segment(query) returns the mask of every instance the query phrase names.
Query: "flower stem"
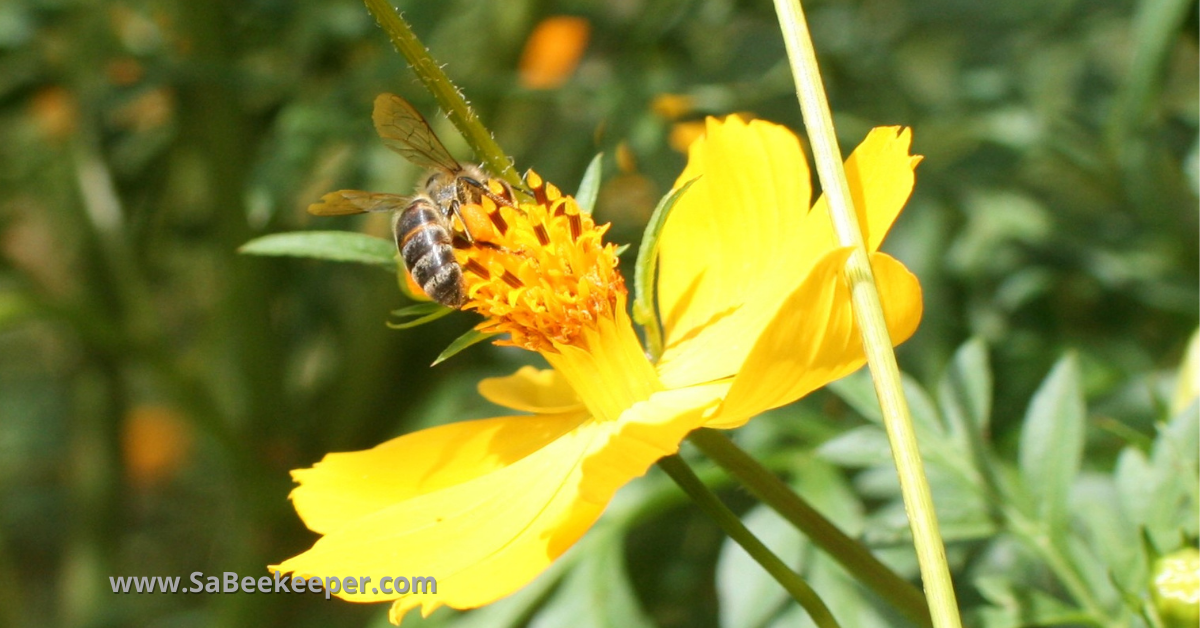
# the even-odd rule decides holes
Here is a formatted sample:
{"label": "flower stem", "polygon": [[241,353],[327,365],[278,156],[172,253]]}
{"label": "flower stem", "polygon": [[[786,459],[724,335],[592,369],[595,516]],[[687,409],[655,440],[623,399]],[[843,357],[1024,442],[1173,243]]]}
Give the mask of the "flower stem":
{"label": "flower stem", "polygon": [[404,56],[423,85],[434,97],[438,104],[469,144],[477,157],[483,161],[489,171],[515,186],[523,185],[510,160],[442,69],[405,21],[387,0],[364,0],[365,5],[382,29],[387,33],[395,48]]}
{"label": "flower stem", "polygon": [[921,592],[882,563],[861,544],[848,536],[792,490],[787,484],[740,448],[721,432],[710,429],[701,429],[692,433],[688,439],[710,458],[732,475],[757,498],[774,509],[847,570],[854,577],[918,625],[927,627],[932,625],[924,597]]}
{"label": "flower stem", "polygon": [[812,588],[744,526],[738,517],[723,504],[704,484],[677,454],[659,460],[658,464],[708,516],[714,520],[730,538],[736,542],[778,582],[786,589],[789,593],[807,612],[819,628],[838,628],[838,624],[829,610]]}
{"label": "flower stem", "polygon": [[813,151],[818,176],[828,200],[835,231],[841,245],[855,248],[844,270],[850,286],[853,312],[862,334],[864,347],[881,407],[898,474],[933,624],[938,628],[958,628],[961,622],[929,487],[923,468],[910,413],[901,386],[898,367],[846,178],[811,39],[799,0],[774,0],[791,65],[803,116]]}

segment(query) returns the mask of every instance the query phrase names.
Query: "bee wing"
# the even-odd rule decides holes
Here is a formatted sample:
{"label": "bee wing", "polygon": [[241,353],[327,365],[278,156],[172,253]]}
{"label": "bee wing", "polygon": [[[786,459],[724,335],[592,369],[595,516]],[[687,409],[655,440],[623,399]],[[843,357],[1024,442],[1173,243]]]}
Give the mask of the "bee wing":
{"label": "bee wing", "polygon": [[320,202],[309,205],[308,212],[320,216],[338,216],[372,212],[396,210],[403,208],[410,201],[409,197],[384,193],[375,193],[356,190],[340,190],[323,195]]}
{"label": "bee wing", "polygon": [[384,93],[377,97],[374,104],[373,120],[377,131],[386,146],[417,165],[426,168],[434,168],[454,173],[462,168],[436,136],[426,120],[407,100],[393,94]]}

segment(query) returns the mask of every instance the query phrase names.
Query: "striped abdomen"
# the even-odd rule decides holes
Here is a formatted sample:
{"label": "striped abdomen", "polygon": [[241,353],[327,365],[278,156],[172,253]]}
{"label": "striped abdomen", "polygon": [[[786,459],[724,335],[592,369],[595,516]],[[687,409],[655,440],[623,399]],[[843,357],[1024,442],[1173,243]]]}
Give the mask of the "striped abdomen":
{"label": "striped abdomen", "polygon": [[394,224],[394,233],[397,245],[409,272],[417,283],[431,299],[447,307],[460,308],[466,300],[462,270],[454,255],[451,237],[445,218],[437,207],[426,197],[417,197],[399,214]]}

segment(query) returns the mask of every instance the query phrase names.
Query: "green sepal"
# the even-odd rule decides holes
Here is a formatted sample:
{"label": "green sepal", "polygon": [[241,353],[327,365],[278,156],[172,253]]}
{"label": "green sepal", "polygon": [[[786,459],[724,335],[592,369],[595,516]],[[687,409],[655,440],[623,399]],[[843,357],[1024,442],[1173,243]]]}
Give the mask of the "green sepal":
{"label": "green sepal", "polygon": [[500,334],[493,332],[481,332],[475,329],[471,329],[450,343],[431,365],[435,366],[471,346]]}
{"label": "green sepal", "polygon": [[654,210],[644,232],[635,266],[634,282],[635,296],[632,313],[634,321],[645,329],[649,354],[655,361],[662,354],[662,332],[655,305],[655,295],[654,280],[657,268],[657,257],[660,233],[671,210],[682,196],[699,177],[695,177],[662,198]]}
{"label": "green sepal", "polygon": [[575,199],[582,213],[591,215],[598,195],[601,181],[603,153],[598,153],[590,162],[581,180]]}
{"label": "green sepal", "polygon": [[391,315],[398,318],[404,318],[415,317],[414,320],[400,323],[386,322],[388,327],[394,329],[409,329],[441,318],[457,310],[446,307],[434,302],[425,302],[392,311]]}

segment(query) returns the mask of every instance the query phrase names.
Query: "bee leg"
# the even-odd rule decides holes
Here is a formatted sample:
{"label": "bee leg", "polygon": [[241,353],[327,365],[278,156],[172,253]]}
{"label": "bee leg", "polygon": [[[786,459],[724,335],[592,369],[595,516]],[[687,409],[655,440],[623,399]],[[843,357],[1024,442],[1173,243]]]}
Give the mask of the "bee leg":
{"label": "bee leg", "polygon": [[450,210],[457,218],[462,227],[462,235],[470,244],[474,244],[475,240],[470,231],[467,225],[467,221],[464,216],[461,207],[462,203],[457,199],[455,199],[450,202]]}
{"label": "bee leg", "polygon": [[[495,193],[485,184],[473,178],[460,175],[459,179],[463,184],[472,187],[481,195],[493,201],[499,206],[506,206],[510,208],[516,208],[516,204],[511,200]],[[512,190],[510,185],[506,182],[496,179],[505,190],[508,196],[512,197]],[[459,190],[461,196],[462,189]]]}

